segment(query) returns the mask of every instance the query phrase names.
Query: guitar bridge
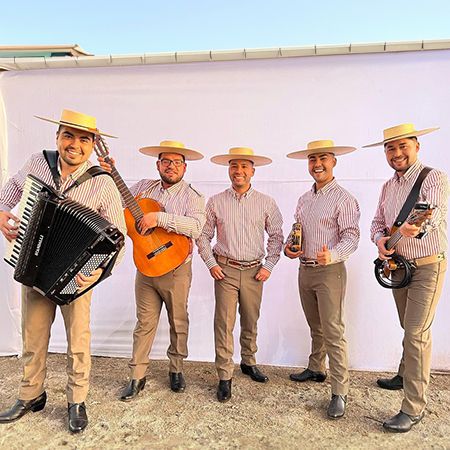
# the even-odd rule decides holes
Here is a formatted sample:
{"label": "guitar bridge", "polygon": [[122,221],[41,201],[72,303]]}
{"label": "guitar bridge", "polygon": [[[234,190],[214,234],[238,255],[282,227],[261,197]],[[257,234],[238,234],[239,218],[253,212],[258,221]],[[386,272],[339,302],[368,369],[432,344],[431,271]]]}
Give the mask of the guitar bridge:
{"label": "guitar bridge", "polygon": [[151,259],[161,253],[165,251],[173,245],[172,241],[168,241],[168,242],[162,245],[156,249],[152,252],[146,255],[148,259]]}

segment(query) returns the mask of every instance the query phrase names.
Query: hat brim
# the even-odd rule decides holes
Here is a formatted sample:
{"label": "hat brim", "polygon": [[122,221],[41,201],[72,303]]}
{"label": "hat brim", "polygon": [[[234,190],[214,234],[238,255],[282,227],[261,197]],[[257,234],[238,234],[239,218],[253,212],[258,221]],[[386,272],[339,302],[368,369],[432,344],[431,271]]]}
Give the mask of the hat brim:
{"label": "hat brim", "polygon": [[210,160],[214,163],[220,165],[228,166],[230,161],[235,160],[247,160],[252,162],[254,166],[262,166],[267,165],[272,163],[271,159],[267,157],[257,155],[239,154],[234,154],[232,155],[228,154],[219,155],[213,156]]}
{"label": "hat brim", "polygon": [[441,127],[431,127],[433,128],[429,128],[415,131],[401,135],[385,140],[376,143],[365,145],[361,148],[368,148],[372,147],[381,146],[389,142],[395,141],[395,140],[407,138],[411,137],[415,137],[423,135],[430,133],[439,129]]}
{"label": "hat brim", "polygon": [[78,129],[84,131],[86,131],[95,135],[99,135],[108,137],[113,138],[117,138],[117,136],[114,136],[101,131],[97,129],[94,129],[82,126],[77,124],[61,121],[51,119],[35,115],[34,117],[38,119],[68,127]]}
{"label": "hat brim", "polygon": [[196,151],[191,149],[174,147],[164,146],[147,146],[139,149],[139,152],[148,156],[158,157],[162,153],[175,153],[184,156],[185,160],[198,160],[203,159],[204,156],[200,153]]}
{"label": "hat brim", "polygon": [[287,156],[288,158],[297,159],[307,159],[310,155],[314,154],[327,153],[331,153],[336,156],[345,154],[350,153],[356,150],[356,147],[340,146],[334,146],[332,147],[323,147],[315,149],[306,149],[289,153]]}

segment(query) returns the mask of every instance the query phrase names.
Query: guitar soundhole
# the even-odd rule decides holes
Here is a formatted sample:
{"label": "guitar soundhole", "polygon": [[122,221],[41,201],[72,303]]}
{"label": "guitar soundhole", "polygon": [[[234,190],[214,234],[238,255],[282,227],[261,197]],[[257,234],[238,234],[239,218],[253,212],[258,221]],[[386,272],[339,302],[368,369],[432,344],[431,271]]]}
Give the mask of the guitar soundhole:
{"label": "guitar soundhole", "polygon": [[153,233],[156,227],[148,229],[145,233],[142,233],[141,228],[137,222],[135,224],[135,228],[138,233],[143,236],[147,236]]}

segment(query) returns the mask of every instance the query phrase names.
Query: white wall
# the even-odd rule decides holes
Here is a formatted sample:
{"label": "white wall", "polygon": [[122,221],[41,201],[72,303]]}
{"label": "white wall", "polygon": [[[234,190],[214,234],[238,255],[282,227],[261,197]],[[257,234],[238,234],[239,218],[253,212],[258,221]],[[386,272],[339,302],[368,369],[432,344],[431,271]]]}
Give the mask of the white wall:
{"label": "white wall", "polygon": [[[121,138],[109,141],[119,169],[127,182],[157,176],[154,159],[138,154],[137,148],[167,139],[179,140],[205,154],[205,160],[189,163],[186,179],[208,196],[228,186],[227,169],[210,163],[209,156],[227,151],[230,146],[248,146],[274,159],[273,165],[257,169],[253,185],[276,198],[285,219],[285,232],[289,232],[298,196],[312,185],[304,162],[288,160],[284,154],[304,147],[309,140],[332,138],[337,144],[360,146],[380,139],[384,128],[404,122],[413,122],[419,127],[442,126],[441,131],[422,137],[421,159],[425,163],[449,172],[450,162],[448,155],[450,104],[450,64],[449,51],[377,54],[152,66],[8,72],[0,75],[0,90],[6,107],[9,173],[14,173],[30,153],[54,146],[55,126],[32,118],[34,114],[58,118],[63,107],[97,115],[99,127]],[[339,158],[335,174],[340,182],[359,199],[362,211],[360,247],[347,264],[349,275],[346,316],[351,368],[363,369],[395,369],[400,355],[402,335],[390,291],[381,288],[374,279],[372,262],[376,255],[375,247],[370,243],[368,231],[382,182],[392,175],[380,148],[362,150]],[[282,365],[305,365],[309,352],[309,332],[299,302],[297,290],[297,263],[283,257],[266,285],[259,325],[259,363]],[[129,356],[134,323],[133,268],[130,245],[127,257],[111,279],[95,290],[92,309],[93,354]],[[212,361],[214,357],[212,320],[214,307],[213,282],[197,254],[194,259],[194,276],[190,299],[190,359]],[[1,301],[0,352],[5,355],[20,350],[18,336],[18,294],[12,283],[11,269],[0,265]],[[434,325],[433,369],[450,368],[448,285],[443,293]],[[163,317],[152,353],[153,357],[164,357],[168,341],[167,321]],[[52,334],[51,350],[64,351],[66,342],[59,317]]]}

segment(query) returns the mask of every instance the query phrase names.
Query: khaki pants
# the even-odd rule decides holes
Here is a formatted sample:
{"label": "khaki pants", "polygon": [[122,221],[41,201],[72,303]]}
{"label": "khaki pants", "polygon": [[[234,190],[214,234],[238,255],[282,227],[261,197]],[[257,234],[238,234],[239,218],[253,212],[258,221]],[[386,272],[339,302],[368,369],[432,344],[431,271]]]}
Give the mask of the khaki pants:
{"label": "khaki pants", "polygon": [[156,277],[148,277],[136,271],[135,289],[137,321],[133,336],[133,353],[129,364],[132,379],[139,379],[145,376],[150,361],[149,356],[158,325],[162,304],[166,306],[170,328],[170,344],[167,351],[170,372],[181,372],[183,367],[183,359],[187,357],[188,353],[187,345],[189,324],[187,307],[192,275],[191,266],[191,261],[162,276]]}
{"label": "khaki pants", "polygon": [[[20,400],[30,400],[39,396],[44,390],[44,383],[46,375],[46,363],[51,327],[54,320],[57,305],[31,288],[22,285],[22,309],[23,371],[23,377],[20,384],[19,395]],[[88,392],[91,363],[90,352],[90,306],[92,291],[91,290],[68,305],[60,307],[65,326],[68,345],[67,350],[67,369],[68,381],[66,389],[67,400],[71,403],[80,403],[84,401]]]}
{"label": "khaki pants", "polygon": [[215,280],[215,297],[216,301],[214,323],[215,346],[216,356],[215,361],[218,374],[220,380],[228,380],[232,378],[234,369],[233,359],[234,347],[233,331],[236,319],[236,308],[239,303],[240,324],[241,328],[240,339],[242,362],[247,365],[256,365],[255,355],[257,351],[257,321],[259,317],[263,286],[263,282],[258,281],[254,278],[261,266],[245,270],[241,270],[219,263],[225,275],[224,280]]}
{"label": "khaki pants", "polygon": [[325,266],[311,267],[300,265],[299,274],[299,289],[302,306],[309,326],[312,340],[308,369],[315,371],[326,372],[325,360],[328,354],[329,361],[332,393],[338,395],[347,395],[349,387],[347,345],[344,333],[345,329],[344,320],[344,301],[346,285],[346,271],[344,262]]}
{"label": "khaki pants", "polygon": [[425,265],[414,270],[411,283],[405,288],[393,290],[395,300],[401,325],[404,330],[403,347],[403,352],[398,374],[403,377],[404,395],[401,409],[404,413],[415,416],[421,414],[427,404],[426,391],[430,380],[431,360],[431,327],[434,317],[437,304],[442,290],[447,264],[446,260],[441,262]]}

